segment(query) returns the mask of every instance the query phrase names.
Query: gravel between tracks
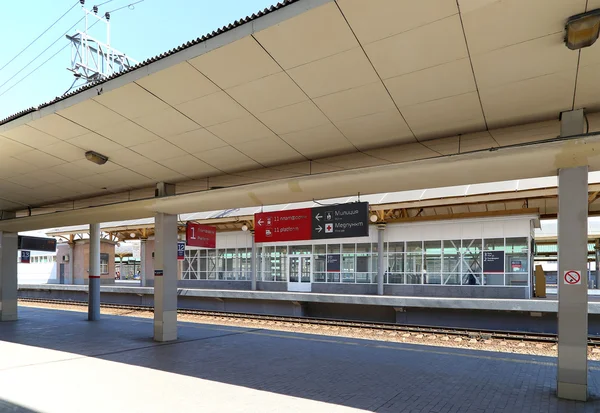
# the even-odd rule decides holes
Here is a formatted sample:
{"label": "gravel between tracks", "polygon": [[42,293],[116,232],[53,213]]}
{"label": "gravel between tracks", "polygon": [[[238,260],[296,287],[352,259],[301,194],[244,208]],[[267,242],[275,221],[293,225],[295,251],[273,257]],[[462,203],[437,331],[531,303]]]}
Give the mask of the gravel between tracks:
{"label": "gravel between tracks", "polygon": [[[391,342],[455,348],[460,348],[508,353],[557,357],[557,348],[555,344],[549,343],[522,342],[515,340],[479,340],[434,334],[420,333],[411,333],[377,330],[365,328],[333,326],[250,319],[186,314],[178,314],[178,321],[229,326],[257,328],[280,331],[373,340]],[[87,312],[87,308],[76,305],[26,302],[19,302],[19,306],[83,312]],[[149,318],[153,318],[153,312],[144,310],[125,310],[103,307],[100,314]],[[588,347],[588,360],[600,361],[600,348]]]}

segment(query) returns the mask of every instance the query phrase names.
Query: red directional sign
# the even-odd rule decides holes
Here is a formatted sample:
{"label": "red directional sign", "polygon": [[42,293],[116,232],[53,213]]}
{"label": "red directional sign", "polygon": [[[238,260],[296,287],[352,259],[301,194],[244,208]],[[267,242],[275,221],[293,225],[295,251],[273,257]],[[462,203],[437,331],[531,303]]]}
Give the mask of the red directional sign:
{"label": "red directional sign", "polygon": [[568,270],[570,271],[565,271],[564,276],[564,280],[565,284],[569,285],[573,285],[580,284],[581,282],[581,274],[579,271],[573,270]]}
{"label": "red directional sign", "polygon": [[191,247],[212,248],[216,248],[216,227],[212,226],[204,225],[191,222],[186,223],[186,244]]}
{"label": "red directional sign", "polygon": [[292,210],[260,213],[255,214],[254,222],[255,224],[255,241],[260,243],[267,242],[275,242],[301,240],[310,240],[312,233],[312,217],[310,208]]}

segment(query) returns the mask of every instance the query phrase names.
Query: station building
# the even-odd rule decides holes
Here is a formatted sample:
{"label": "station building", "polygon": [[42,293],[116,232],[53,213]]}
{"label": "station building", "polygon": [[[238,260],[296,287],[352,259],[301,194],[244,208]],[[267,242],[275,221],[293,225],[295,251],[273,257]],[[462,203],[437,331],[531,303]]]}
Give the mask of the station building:
{"label": "station building", "polygon": [[[500,298],[529,298],[534,296],[534,262],[536,234],[542,220],[556,217],[556,178],[539,178],[497,183],[431,189],[361,196],[360,200],[370,203],[371,226],[367,237],[304,241],[256,243],[256,289],[260,291],[288,291],[342,294],[377,294],[377,280],[379,257],[378,233],[383,232],[384,295],[400,296]],[[186,247],[185,256],[178,265],[178,287],[221,290],[252,290],[252,254],[254,214],[263,211],[292,210],[330,204],[356,202],[360,199],[355,196],[321,201],[235,209],[180,215],[179,220],[179,240],[185,240],[185,222],[189,221],[213,225],[217,228],[216,248],[202,248]],[[150,218],[102,224],[103,240],[104,268],[102,284],[114,283],[116,268],[133,268],[129,279],[141,269],[142,286],[154,286],[154,220]],[[59,243],[56,267],[65,272],[64,283],[87,284],[87,275],[82,266],[72,266],[69,261],[70,243]],[[63,240],[75,240],[76,249],[86,246],[87,226],[52,228],[47,234]],[[502,261],[501,270],[487,271],[484,264],[485,254],[493,251],[501,252]],[[595,191],[597,176],[590,174],[590,191]],[[592,214],[598,205],[589,203]],[[62,283],[58,277],[50,283]]]}

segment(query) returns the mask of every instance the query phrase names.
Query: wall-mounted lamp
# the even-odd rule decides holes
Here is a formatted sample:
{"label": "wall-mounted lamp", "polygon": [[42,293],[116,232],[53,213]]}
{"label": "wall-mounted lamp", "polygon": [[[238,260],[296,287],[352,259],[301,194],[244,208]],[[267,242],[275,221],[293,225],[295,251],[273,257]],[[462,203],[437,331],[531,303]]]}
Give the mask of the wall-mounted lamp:
{"label": "wall-mounted lamp", "polygon": [[373,223],[377,222],[378,218],[376,214],[372,214],[371,216],[370,214],[370,221]]}
{"label": "wall-mounted lamp", "polygon": [[566,25],[565,43],[568,48],[572,50],[576,50],[588,47],[595,43],[599,36],[600,30],[600,9],[596,9],[588,12],[575,15],[568,19]]}
{"label": "wall-mounted lamp", "polygon": [[87,160],[99,165],[103,165],[107,162],[109,158],[103,155],[93,151],[88,151],[84,154]]}
{"label": "wall-mounted lamp", "polygon": [[136,234],[132,232],[131,234],[130,232],[130,236],[131,238],[135,238],[136,236]]}
{"label": "wall-mounted lamp", "polygon": [[243,224],[241,228],[244,232],[248,231],[249,228],[248,225],[244,224],[244,226]]}

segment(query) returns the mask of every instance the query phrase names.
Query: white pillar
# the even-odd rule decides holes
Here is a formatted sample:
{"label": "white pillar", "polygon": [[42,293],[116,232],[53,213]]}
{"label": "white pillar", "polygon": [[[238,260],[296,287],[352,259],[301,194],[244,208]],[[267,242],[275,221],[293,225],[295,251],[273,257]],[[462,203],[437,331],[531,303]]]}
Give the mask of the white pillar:
{"label": "white pillar", "polygon": [[18,234],[5,232],[0,232],[0,321],[12,321],[17,320],[18,309],[17,300],[17,288],[18,284],[17,273],[18,245],[17,246]]}
{"label": "white pillar", "polygon": [[[177,216],[163,213],[156,213],[155,219],[154,294],[154,340],[162,342],[176,340],[177,336],[177,278],[178,274],[177,243],[178,239]],[[164,183],[157,183],[156,197],[165,197],[175,195],[175,185]]]}
{"label": "white pillar", "polygon": [[100,277],[101,273],[100,268],[100,240],[101,236],[100,231],[100,224],[96,223],[97,224],[90,224],[89,253],[89,268],[88,311],[88,321],[100,320]]}
{"label": "white pillar", "polygon": [[154,340],[159,341],[171,341],[177,339],[177,274],[178,270],[177,253],[177,216],[160,213],[155,216],[155,248],[154,293]]}
{"label": "white pillar", "polygon": [[71,242],[67,245],[69,245],[69,260],[68,265],[69,273],[68,284],[75,284],[74,265],[74,259],[75,243]]}
{"label": "white pillar", "polygon": [[257,275],[256,254],[256,249],[255,236],[254,231],[251,231],[251,266],[251,290],[254,291],[257,289]]}
{"label": "white pillar", "polygon": [[378,234],[378,268],[377,285],[377,289],[378,295],[384,295],[384,277],[385,273],[384,258],[385,251],[384,250],[384,232],[387,224],[380,224],[377,226]]}
{"label": "white pillar", "polygon": [[146,285],[146,248],[147,240],[143,238],[140,241],[140,285],[143,287],[147,286]]}
{"label": "white pillar", "polygon": [[[557,395],[561,398],[583,401],[587,400],[587,352],[588,318],[587,233],[588,205],[588,166],[570,166],[559,169],[558,176],[558,280],[558,352]],[[562,113],[561,126],[561,136],[570,136],[583,133],[584,122],[582,110]],[[570,271],[577,271],[580,275],[580,283],[574,282],[578,277],[567,277],[571,283],[567,283],[565,274]]]}

